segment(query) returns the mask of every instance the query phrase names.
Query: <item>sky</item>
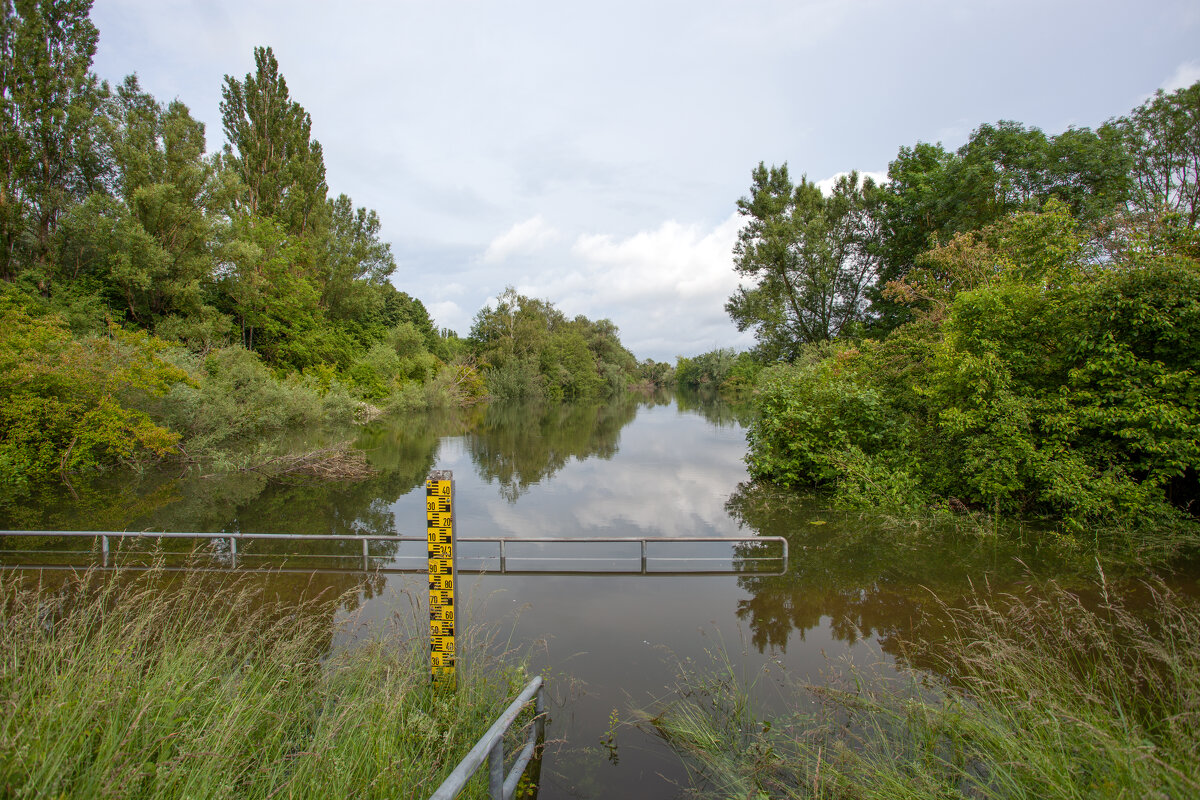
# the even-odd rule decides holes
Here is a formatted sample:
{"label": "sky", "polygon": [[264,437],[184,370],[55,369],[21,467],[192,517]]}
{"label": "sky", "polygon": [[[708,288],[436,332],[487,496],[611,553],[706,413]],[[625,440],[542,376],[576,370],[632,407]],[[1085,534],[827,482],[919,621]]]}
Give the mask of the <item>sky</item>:
{"label": "sky", "polygon": [[738,285],[731,254],[740,225],[735,202],[749,191],[751,170],[761,161],[820,182],[852,169],[883,176],[900,147],[926,140],[957,149],[981,123],[1012,119],[1054,134],[1071,127],[1093,127],[1128,112],[1159,88],[1170,90],[1200,80],[1200,3],[1169,0],[1060,2],[1056,0],[883,0],[506,2],[367,0],[96,0],[91,15],[101,34],[93,70],[112,83],[133,72],[159,101],[182,100],[205,125],[210,152],[224,145],[218,105],[225,74],[241,80],[253,69],[253,47],[272,47],[293,98],[311,114],[313,137],[323,144],[329,189],[378,212],[398,265],[393,284],[424,302],[436,324],[467,334],[476,313],[510,285],[523,294],[551,301],[566,314],[612,319],[635,356],[660,360],[753,343],[750,332],[738,333],[723,307]]}

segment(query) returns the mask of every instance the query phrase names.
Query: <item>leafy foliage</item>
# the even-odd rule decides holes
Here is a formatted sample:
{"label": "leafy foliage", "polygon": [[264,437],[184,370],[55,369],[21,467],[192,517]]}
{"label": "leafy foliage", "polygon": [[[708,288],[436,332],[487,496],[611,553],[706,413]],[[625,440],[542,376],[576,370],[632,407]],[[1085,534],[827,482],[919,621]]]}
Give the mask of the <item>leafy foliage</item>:
{"label": "leafy foliage", "polygon": [[622,391],[637,377],[638,362],[620,342],[617,327],[609,320],[592,321],[581,315],[570,320],[550,302],[520,295],[509,286],[497,300],[495,308],[489,305],[477,313],[470,334],[470,347],[485,369],[489,394],[500,399],[546,398],[555,400],[597,397]]}
{"label": "leafy foliage", "polygon": [[[925,317],[899,329],[885,341],[809,349],[797,363],[768,370],[759,386],[761,416],[750,429],[751,466],[755,474],[791,484],[827,485],[836,488],[845,502],[911,507],[939,498],[997,512],[1045,511],[1079,526],[1101,522],[1144,523],[1165,513],[1168,491],[1200,468],[1200,383],[1194,370],[1200,326],[1200,264],[1181,255],[1149,255],[1099,268],[1084,261],[1078,233],[1062,207],[1039,214],[1025,214],[991,227],[966,250],[958,241],[934,251],[926,261],[937,268],[912,280],[926,290],[907,294],[942,300],[918,303]],[[1036,260],[1026,248],[1028,231],[1037,231]]]}
{"label": "leafy foliage", "polygon": [[876,194],[874,183],[868,177],[860,184],[857,172],[839,178],[828,199],[803,176],[799,185],[792,185],[786,165],[768,170],[762,163],[754,171],[751,195],[738,201],[739,213],[748,218],[734,251],[736,272],[753,283],[742,285],[725,306],[740,331],[753,328],[763,354],[769,358],[794,358],[798,345],[851,335],[866,317],[866,290],[872,282],[876,266],[873,251],[871,217],[867,212]]}
{"label": "leafy foliage", "polygon": [[[1200,501],[1200,351],[1200,231],[1197,227],[1196,119],[1200,119],[1199,84],[1152,99],[1097,131],[1073,128],[1054,137],[1010,121],[980,126],[955,154],[925,142],[901,149],[884,186],[861,192],[866,218],[861,259],[875,259],[879,279],[864,292],[872,301],[859,329],[828,328],[836,344],[789,320],[803,309],[836,308],[820,283],[786,279],[813,275],[824,253],[811,243],[830,240],[817,212],[839,197],[823,198],[805,181],[793,189],[784,170],[757,168],[753,196],[738,203],[751,218],[735,251],[739,269],[779,276],[731,301],[729,309],[738,325],[759,324],[759,355],[786,362],[763,371],[757,385],[759,415],[749,430],[751,471],[782,483],[830,487],[844,505],[913,509],[929,505],[1009,514],[1038,513],[1061,519],[1074,534],[1108,525],[1152,529]],[[720,372],[697,359],[679,361],[680,380]],[[774,298],[775,305],[750,303],[757,293]]]}
{"label": "leafy foliage", "polygon": [[33,317],[6,292],[0,296],[0,492],[9,493],[26,489],[29,483],[55,474],[159,458],[170,452],[180,436],[156,423],[136,405],[147,396],[160,397],[188,377],[183,371],[160,358],[165,344],[144,334],[126,332],[112,324],[107,335],[76,340],[60,319],[52,316]]}

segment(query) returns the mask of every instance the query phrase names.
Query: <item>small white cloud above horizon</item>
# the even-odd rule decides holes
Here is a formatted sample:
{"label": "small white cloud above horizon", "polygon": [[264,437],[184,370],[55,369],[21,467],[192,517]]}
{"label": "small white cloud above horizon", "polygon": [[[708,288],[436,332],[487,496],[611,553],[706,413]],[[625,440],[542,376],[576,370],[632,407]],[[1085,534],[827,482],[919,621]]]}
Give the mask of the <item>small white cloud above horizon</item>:
{"label": "small white cloud above horizon", "polygon": [[1186,88],[1200,80],[1200,61],[1189,61],[1180,64],[1172,75],[1158,87],[1165,92],[1170,93],[1182,88]]}
{"label": "small white cloud above horizon", "polygon": [[426,309],[436,329],[449,328],[459,332],[463,327],[464,321],[468,319],[466,315],[458,304],[453,301],[446,300],[436,302],[426,303]]}
{"label": "small white cloud above horizon", "polygon": [[514,225],[506,232],[493,239],[482,256],[482,261],[486,263],[495,263],[503,261],[515,254],[533,252],[554,241],[558,235],[558,231],[547,223],[540,214]]}
{"label": "small white cloud above horizon", "polygon": [[518,291],[531,296],[551,298],[568,316],[581,313],[593,319],[610,318],[620,327],[622,342],[640,357],[673,358],[677,353],[693,354],[718,347],[750,345],[751,337],[738,333],[724,310],[724,303],[737,288],[737,276],[733,268],[732,251],[744,219],[736,213],[712,227],[668,220],[653,228],[622,237],[609,234],[586,234],[578,236],[563,261],[535,275],[530,275]]}

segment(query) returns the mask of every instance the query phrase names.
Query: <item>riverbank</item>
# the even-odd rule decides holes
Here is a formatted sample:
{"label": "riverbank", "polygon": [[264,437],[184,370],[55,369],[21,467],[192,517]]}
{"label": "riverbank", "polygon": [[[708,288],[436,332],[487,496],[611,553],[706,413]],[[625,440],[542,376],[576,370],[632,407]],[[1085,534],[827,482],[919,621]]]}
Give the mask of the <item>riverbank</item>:
{"label": "riverbank", "polygon": [[[195,574],[173,585],[163,573],[113,576],[92,571],[55,586],[28,583],[12,573],[0,579],[4,624],[0,628],[0,697],[6,710],[0,728],[0,782],[9,796],[150,797],[427,797],[501,712],[526,679],[519,663],[479,661],[460,671],[456,693],[437,692],[429,686],[427,636],[418,618],[397,613],[380,629],[356,627],[356,618],[338,611],[352,599],[348,594],[272,599],[252,577],[214,579]],[[340,632],[353,628],[353,645],[332,647]],[[463,797],[477,796],[478,780]]]}

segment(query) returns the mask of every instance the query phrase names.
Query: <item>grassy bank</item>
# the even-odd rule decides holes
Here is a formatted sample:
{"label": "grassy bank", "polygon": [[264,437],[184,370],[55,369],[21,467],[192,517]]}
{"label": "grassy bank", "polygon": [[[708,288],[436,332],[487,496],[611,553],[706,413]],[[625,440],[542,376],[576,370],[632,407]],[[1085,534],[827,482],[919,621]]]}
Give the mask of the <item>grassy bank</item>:
{"label": "grassy bank", "polygon": [[150,573],[136,577],[87,574],[54,589],[23,584],[10,575],[2,578],[3,624],[0,628],[0,787],[10,797],[427,797],[500,712],[523,679],[520,669],[490,670],[482,662],[461,672],[457,693],[439,693],[429,688],[426,633],[416,619],[395,615],[386,630],[355,630],[357,644],[334,651],[329,648],[341,599],[325,597],[296,602],[273,601],[249,578],[200,585],[198,577],[167,588],[164,576]]}
{"label": "grassy bank", "polygon": [[1040,596],[982,596],[967,610],[952,612],[953,632],[948,641],[930,648],[936,677],[909,672],[906,681],[882,686],[851,672],[844,689],[808,687],[796,699],[795,709],[816,707],[820,710],[765,718],[753,712],[748,688],[728,666],[682,676],[678,699],[648,721],[691,765],[701,795],[722,798],[950,798],[1200,797],[1200,607],[1156,585],[1146,612],[1136,614],[1101,584],[1095,605],[1053,586]]}

